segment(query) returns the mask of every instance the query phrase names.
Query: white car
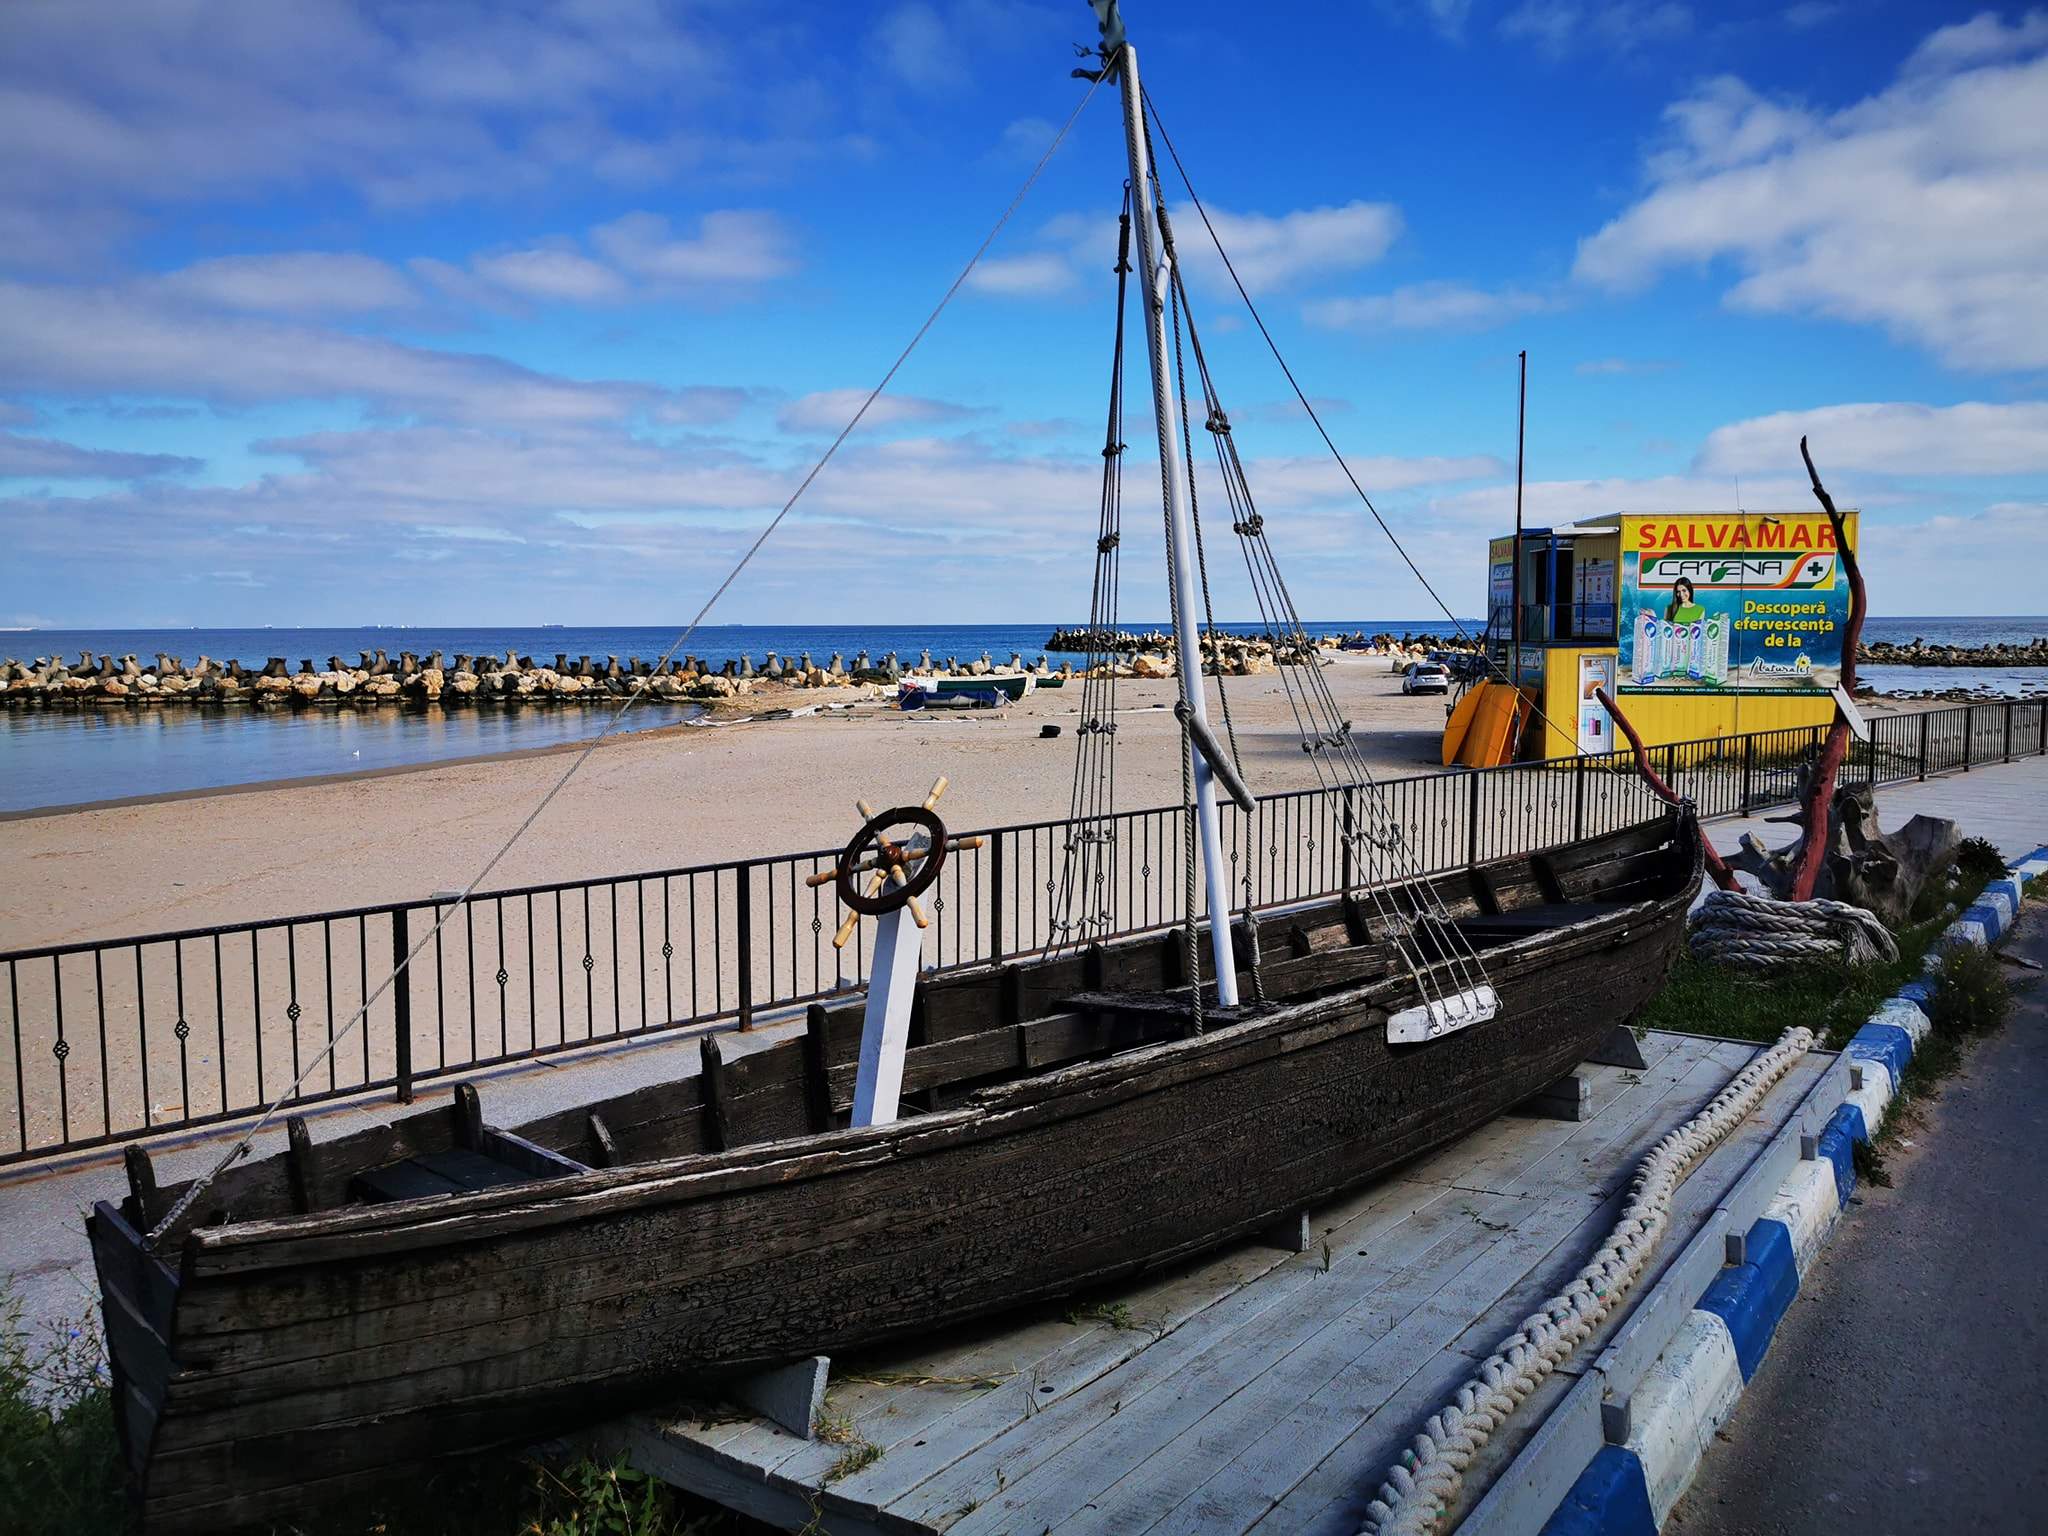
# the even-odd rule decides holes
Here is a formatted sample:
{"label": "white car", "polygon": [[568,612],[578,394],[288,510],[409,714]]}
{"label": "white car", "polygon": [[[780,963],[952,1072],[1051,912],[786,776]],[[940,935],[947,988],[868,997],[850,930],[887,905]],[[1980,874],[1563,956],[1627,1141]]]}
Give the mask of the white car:
{"label": "white car", "polygon": [[1409,695],[1424,693],[1447,693],[1451,684],[1448,669],[1440,663],[1429,661],[1417,661],[1409,664],[1402,673],[1402,693]]}

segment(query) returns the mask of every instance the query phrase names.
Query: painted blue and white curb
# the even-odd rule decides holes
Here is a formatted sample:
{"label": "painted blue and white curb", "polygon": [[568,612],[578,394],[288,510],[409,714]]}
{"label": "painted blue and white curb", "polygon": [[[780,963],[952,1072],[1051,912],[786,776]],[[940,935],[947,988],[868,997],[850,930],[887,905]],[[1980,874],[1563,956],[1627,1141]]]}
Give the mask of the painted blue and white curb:
{"label": "painted blue and white curb", "polygon": [[[1855,1188],[1854,1147],[1877,1131],[1915,1049],[1930,1030],[1931,983],[1917,979],[1880,1007],[1858,1031],[1843,1053],[1850,1061],[1849,1090],[1819,1135],[1743,1238],[1737,1260],[1721,1268],[1629,1399],[1625,1443],[1603,1446],[1543,1526],[1543,1536],[1656,1536],[1689,1486],[1711,1441],[1761,1364],[1775,1331]],[[2017,862],[1944,931],[1930,955],[1930,970],[1943,949],[1957,943],[1994,945],[2014,924],[2025,888],[2048,874],[2048,846]]]}

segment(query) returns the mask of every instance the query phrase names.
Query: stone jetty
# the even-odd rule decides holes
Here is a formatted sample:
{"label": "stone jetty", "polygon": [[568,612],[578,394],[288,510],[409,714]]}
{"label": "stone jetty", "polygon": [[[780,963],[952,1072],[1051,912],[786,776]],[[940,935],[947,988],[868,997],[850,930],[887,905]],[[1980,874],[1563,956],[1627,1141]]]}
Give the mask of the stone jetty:
{"label": "stone jetty", "polygon": [[2048,636],[2038,636],[2025,643],[1996,643],[1977,646],[1959,646],[1937,643],[1932,645],[1917,635],[1911,642],[1902,644],[1888,641],[1865,642],[1858,646],[1858,661],[1872,664],[1926,667],[1999,667],[2048,666]]}
{"label": "stone jetty", "polygon": [[[1175,637],[1167,631],[1101,631],[1081,627],[1057,629],[1045,644],[1049,653],[1138,654],[1148,652],[1171,653],[1175,648]],[[1356,631],[1348,633],[1334,632],[1308,637],[1310,651],[1342,649],[1382,655],[1404,654],[1434,649],[1476,649],[1476,645],[1438,635],[1382,632],[1370,635]],[[1284,664],[1296,664],[1308,658],[1299,646],[1277,646],[1264,636],[1243,636],[1224,632],[1203,637],[1204,650],[1212,650],[1219,642],[1227,654],[1258,654]]]}
{"label": "stone jetty", "polygon": [[[802,689],[868,689],[894,685],[911,670],[894,652],[876,660],[863,651],[850,662],[837,652],[821,663],[807,652],[789,658],[770,651],[757,663],[750,657],[713,664],[689,654],[663,664],[639,658],[554,656],[387,653],[381,649],[350,660],[330,655],[324,665],[272,656],[260,669],[200,656],[193,664],[161,652],[148,659],[81,652],[75,662],[52,656],[0,662],[0,708],[82,708],[176,706],[272,709],[405,707],[450,709],[481,706],[563,707],[615,701],[640,693],[650,702],[705,705],[748,695]],[[935,668],[926,652],[920,670],[960,676],[1027,670],[1023,657],[1013,653],[1006,669],[987,655],[963,663],[949,657]],[[1042,654],[1029,670],[1051,675]]]}

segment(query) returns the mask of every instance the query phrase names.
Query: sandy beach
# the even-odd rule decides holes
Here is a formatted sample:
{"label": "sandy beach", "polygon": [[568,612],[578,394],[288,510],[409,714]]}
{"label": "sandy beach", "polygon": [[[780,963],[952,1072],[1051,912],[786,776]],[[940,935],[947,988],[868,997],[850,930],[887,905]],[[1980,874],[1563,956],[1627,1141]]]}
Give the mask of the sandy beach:
{"label": "sandy beach", "polygon": [[[147,933],[426,897],[465,885],[574,760],[568,748],[36,816],[0,823],[0,950]],[[839,846],[856,827],[855,797],[877,804],[917,801],[940,773],[951,781],[942,811],[954,831],[1065,817],[1071,790],[1079,687],[1069,685],[997,711],[900,712],[882,702],[794,719],[619,734],[600,746],[486,883],[487,890],[642,872]],[[1325,673],[1373,772],[1381,778],[1440,772],[1441,696],[1405,696],[1386,657],[1332,653]],[[1175,804],[1182,796],[1172,681],[1124,681],[1120,691],[1118,805],[1127,810]],[[1276,674],[1229,679],[1228,693],[1248,780],[1255,793],[1313,787],[1317,781]],[[1046,723],[1062,725],[1058,738],[1041,738]]]}
{"label": "sandy beach", "polygon": [[[563,748],[416,769],[63,813],[0,823],[0,948],[8,949],[227,923],[406,899],[464,886],[574,759]],[[881,704],[795,719],[616,736],[599,748],[487,882],[490,889],[613,875],[836,846],[854,830],[856,796],[876,804],[919,800],[939,773],[951,781],[943,813],[956,831],[1065,816],[1071,787],[1078,687],[1043,691],[1000,711],[899,712]],[[1443,699],[1405,696],[1385,657],[1339,655],[1325,672],[1377,775],[1437,772]],[[1173,682],[1127,681],[1120,688],[1118,803],[1129,810],[1177,803],[1181,795]],[[1316,784],[1276,675],[1229,679],[1228,691],[1249,781],[1261,793]],[[1063,725],[1058,738],[1040,738],[1045,723]]]}

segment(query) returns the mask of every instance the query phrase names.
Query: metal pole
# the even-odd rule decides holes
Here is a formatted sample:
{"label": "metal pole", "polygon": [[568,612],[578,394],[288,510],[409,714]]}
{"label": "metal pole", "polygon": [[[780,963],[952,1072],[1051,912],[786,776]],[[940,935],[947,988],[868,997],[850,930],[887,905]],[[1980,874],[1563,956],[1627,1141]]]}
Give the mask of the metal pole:
{"label": "metal pole", "polygon": [[1520,354],[1520,380],[1518,398],[1518,434],[1516,500],[1511,597],[1512,685],[1519,691],[1522,681],[1522,575],[1523,553],[1523,476],[1525,433],[1527,353],[1524,349]]}
{"label": "metal pole", "polygon": [[[1170,281],[1156,237],[1141,89],[1134,46],[1124,43],[1118,59],[1127,149],[1134,198],[1156,428],[1163,474],[1167,532],[1177,607],[1176,636],[1181,692],[1194,722],[1208,726],[1195,617],[1198,613],[1186,467],[1180,457],[1181,434],[1166,332],[1166,303]],[[1230,934],[1230,901],[1213,777],[1207,762],[1195,746],[1192,730],[1188,740],[1219,1006],[1237,1005],[1236,966]]]}

